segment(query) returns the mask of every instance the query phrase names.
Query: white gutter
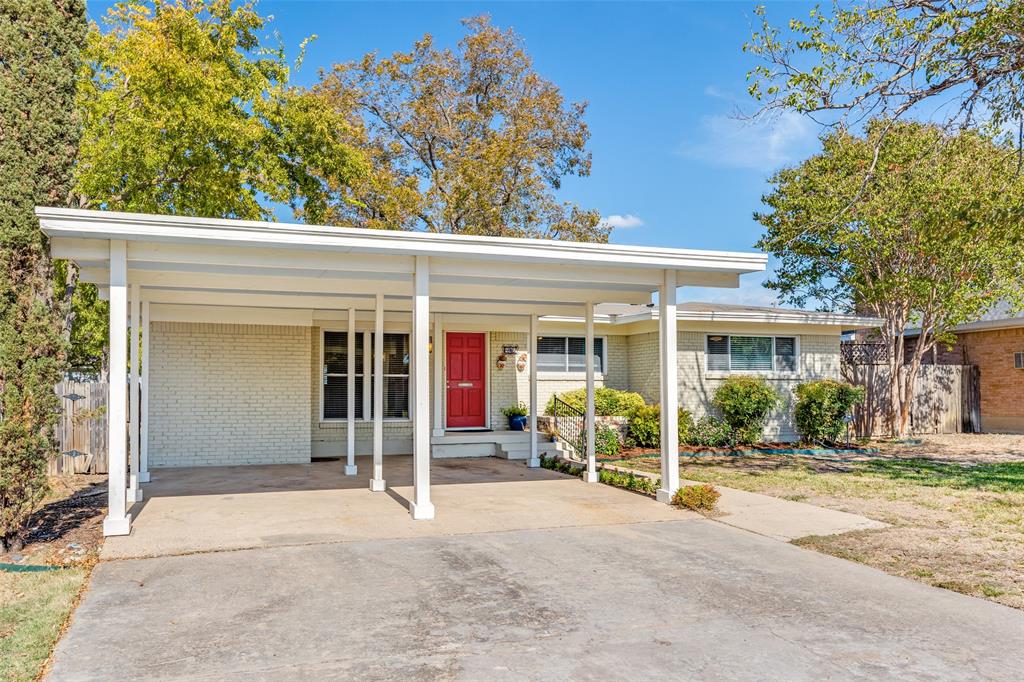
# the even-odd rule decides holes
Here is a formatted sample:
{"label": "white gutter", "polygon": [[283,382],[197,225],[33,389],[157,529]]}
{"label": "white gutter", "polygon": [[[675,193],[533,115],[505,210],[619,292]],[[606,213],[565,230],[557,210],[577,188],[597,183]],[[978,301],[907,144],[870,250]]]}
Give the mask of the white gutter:
{"label": "white gutter", "polygon": [[[866,317],[828,313],[781,311],[774,313],[747,311],[696,311],[680,310],[677,314],[677,320],[703,322],[754,323],[797,324],[831,326],[839,326],[846,329],[879,327],[884,323],[881,318]],[[654,308],[648,312],[625,315],[595,315],[595,321],[613,325],[627,324],[660,319],[658,309]],[[543,321],[552,321],[582,323],[583,317],[552,317],[544,316]]]}

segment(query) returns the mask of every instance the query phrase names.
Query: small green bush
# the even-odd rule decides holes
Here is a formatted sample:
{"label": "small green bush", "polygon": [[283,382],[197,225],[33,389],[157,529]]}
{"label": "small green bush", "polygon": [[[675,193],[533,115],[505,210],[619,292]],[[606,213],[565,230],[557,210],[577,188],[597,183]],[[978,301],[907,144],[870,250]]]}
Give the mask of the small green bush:
{"label": "small green bush", "polygon": [[660,484],[660,479],[653,479],[643,476],[637,476],[633,471],[625,472],[603,469],[599,471],[599,481],[608,485],[619,487],[649,495],[655,495]]}
{"label": "small green bush", "polygon": [[[646,404],[640,394],[606,387],[596,387],[595,392],[595,415],[600,416],[628,416]],[[586,389],[582,388],[560,394],[556,397],[585,413],[586,407]],[[550,416],[554,414],[554,395],[545,406],[545,414]]]}
{"label": "small green bush", "polygon": [[688,443],[691,437],[691,432],[695,425],[692,415],[689,411],[679,408],[677,421],[678,437],[678,443],[683,444]]}
{"label": "small green bush", "polygon": [[581,476],[584,470],[582,466],[572,464],[564,460],[559,458],[542,455],[540,458],[541,467],[547,469],[574,476]]}
{"label": "small green bush", "polygon": [[829,379],[801,383],[795,389],[797,400],[795,410],[795,422],[798,431],[805,440],[813,442],[826,442],[833,443],[839,440],[846,428],[845,418],[849,415],[854,406],[864,400],[865,394],[864,389],[847,383]]}
{"label": "small green bush", "polygon": [[710,416],[703,416],[690,428],[687,444],[704,447],[731,447],[735,442],[733,431],[728,423]]}
{"label": "small green bush", "polygon": [[649,406],[645,405],[633,412],[629,417],[628,434],[628,440],[631,445],[638,447],[660,447],[660,407],[656,405]]}
{"label": "small green bush", "polygon": [[618,431],[606,425],[598,425],[595,434],[595,451],[597,456],[612,457],[616,457],[620,454],[621,448]]}
{"label": "small green bush", "polygon": [[715,392],[712,402],[721,413],[726,423],[732,428],[737,442],[743,444],[753,444],[762,440],[765,421],[769,412],[779,404],[780,398],[778,394],[762,377],[747,375],[733,375],[726,379]]}
{"label": "small green bush", "polygon": [[672,503],[677,506],[695,511],[708,512],[713,511],[720,497],[719,491],[709,484],[681,487],[673,496]]}

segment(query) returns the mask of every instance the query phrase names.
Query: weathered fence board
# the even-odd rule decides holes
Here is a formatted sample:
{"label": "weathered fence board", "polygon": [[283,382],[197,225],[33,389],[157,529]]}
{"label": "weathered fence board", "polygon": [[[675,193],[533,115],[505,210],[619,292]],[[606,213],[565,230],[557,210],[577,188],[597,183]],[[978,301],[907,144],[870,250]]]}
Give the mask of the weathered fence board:
{"label": "weathered fence board", "polygon": [[61,413],[56,434],[60,453],[49,462],[48,471],[51,475],[79,473],[107,473],[107,439],[106,418],[108,387],[106,382],[82,382],[66,380],[54,387],[61,403]]}
{"label": "weathered fence board", "polygon": [[[977,407],[980,401],[978,390],[977,367],[953,365],[922,365],[915,386],[915,396],[911,407],[910,430],[915,434],[975,432],[980,419]],[[858,437],[865,437],[886,435],[885,414],[889,411],[890,400],[888,384],[889,376],[888,367],[881,365],[843,365],[844,378],[851,383],[866,388],[866,401],[854,410],[854,427]]]}

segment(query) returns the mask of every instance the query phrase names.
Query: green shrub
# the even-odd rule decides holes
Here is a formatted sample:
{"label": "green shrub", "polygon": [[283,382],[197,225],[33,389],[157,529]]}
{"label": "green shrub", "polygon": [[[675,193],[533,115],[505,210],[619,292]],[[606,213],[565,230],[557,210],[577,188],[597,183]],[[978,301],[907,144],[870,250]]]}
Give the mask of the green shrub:
{"label": "green shrub", "polygon": [[649,406],[645,405],[633,412],[629,418],[628,433],[628,440],[631,445],[638,447],[660,447],[660,407],[656,405]]}
{"label": "green shrub", "polygon": [[815,442],[837,442],[846,429],[845,418],[849,415],[853,407],[863,401],[865,394],[864,389],[847,383],[829,379],[801,383],[795,389],[797,400],[795,410],[795,419],[797,430],[805,440]]}
{"label": "green shrub", "polygon": [[677,421],[678,441],[681,444],[688,443],[691,437],[691,432],[695,425],[692,415],[689,411],[679,408]]}
{"label": "green shrub", "polygon": [[607,457],[616,457],[620,454],[621,448],[618,431],[606,425],[598,425],[595,434],[595,451],[596,455]]}
{"label": "green shrub", "polygon": [[574,476],[581,476],[584,470],[582,466],[572,464],[564,460],[559,458],[542,455],[540,458],[541,467]]}
{"label": "green shrub", "polygon": [[[641,407],[645,406],[645,402],[640,394],[606,387],[596,387],[595,392],[595,415],[600,416],[628,416]],[[586,411],[586,389],[582,388],[560,394],[556,397],[581,411]],[[545,406],[545,414],[550,416],[554,414],[554,395]]]}
{"label": "green shrub", "polygon": [[[660,447],[660,405],[643,406],[629,417],[629,423],[627,440],[628,444],[638,447]],[[687,442],[690,437],[690,431],[693,427],[692,415],[687,410],[679,409],[677,420],[678,439],[680,444]]]}
{"label": "green shrub", "polygon": [[734,444],[734,433],[728,423],[710,416],[704,416],[691,426],[686,444],[704,447],[728,447]]}
{"label": "green shrub", "polygon": [[673,496],[672,503],[677,506],[695,511],[710,512],[714,509],[720,497],[719,491],[709,484],[703,484],[701,485],[681,487]]}
{"label": "green shrub", "polygon": [[625,472],[603,469],[599,471],[599,481],[606,484],[650,495],[655,495],[660,484],[660,479],[653,479],[643,476],[638,476],[632,471]]}
{"label": "green shrub", "polygon": [[726,423],[732,428],[737,442],[744,444],[753,444],[762,440],[765,421],[769,412],[779,404],[780,398],[777,392],[761,377],[746,375],[735,375],[727,378],[715,392],[712,402],[721,413]]}

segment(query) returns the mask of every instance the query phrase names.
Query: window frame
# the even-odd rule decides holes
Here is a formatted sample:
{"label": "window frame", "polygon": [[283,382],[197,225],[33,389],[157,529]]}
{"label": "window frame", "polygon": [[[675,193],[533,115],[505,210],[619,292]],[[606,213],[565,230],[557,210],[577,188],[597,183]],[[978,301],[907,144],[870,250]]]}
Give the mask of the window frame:
{"label": "window frame", "polygon": [[[768,376],[795,377],[801,373],[801,337],[797,334],[767,334],[733,333],[724,332],[722,333],[704,332],[704,375],[712,377],[725,376],[733,374],[751,374]],[[762,338],[770,338],[772,342],[771,360],[772,368],[759,370],[751,369],[732,369],[731,341],[733,337]],[[709,345],[711,336],[718,336],[727,338],[727,356],[729,364],[729,369],[709,369]],[[776,363],[776,341],[779,338],[793,339],[795,365],[793,370],[786,369],[782,370],[778,369]]]}
{"label": "window frame", "polygon": [[[561,370],[545,369],[540,368],[538,357],[538,377],[547,379],[556,378],[574,378],[585,377],[586,369],[577,370],[568,368],[568,341],[566,341],[566,349],[565,353],[566,363],[566,368]],[[594,368],[595,378],[604,376],[607,372],[609,349],[607,335],[594,335],[595,345],[598,339],[602,339],[603,353],[600,357],[601,363]],[[583,339],[585,344],[585,336],[579,336],[575,334],[554,333],[550,334],[538,334],[537,338],[539,355],[539,339],[544,338],[560,338],[564,339],[575,338]]]}
{"label": "window frame", "polygon": [[[373,423],[373,402],[372,398],[373,366],[373,329],[361,329],[357,327],[356,334],[363,337],[364,349],[364,363],[362,367],[357,366],[356,379],[363,381],[364,399],[363,416],[354,418],[356,422]],[[347,327],[334,326],[322,327],[320,329],[319,366],[318,378],[320,399],[319,414],[319,424],[344,424],[348,422],[348,417],[325,417],[324,383],[325,369],[325,339],[326,333],[348,332]],[[408,393],[408,409],[409,417],[383,417],[383,422],[400,423],[411,423],[412,407],[412,391],[410,386]],[[385,334],[393,333],[405,335],[411,345],[411,331],[402,330],[392,331],[385,330]],[[411,382],[411,373],[401,375],[385,373],[383,378],[405,376]],[[347,373],[331,373],[330,376],[347,376]]]}

